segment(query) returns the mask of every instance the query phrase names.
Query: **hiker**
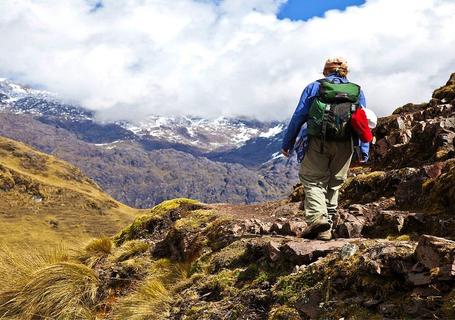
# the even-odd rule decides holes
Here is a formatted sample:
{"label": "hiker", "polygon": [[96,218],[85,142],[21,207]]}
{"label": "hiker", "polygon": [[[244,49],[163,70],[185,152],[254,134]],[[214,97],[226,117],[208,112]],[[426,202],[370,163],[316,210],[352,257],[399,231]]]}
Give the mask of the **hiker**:
{"label": "hiker", "polygon": [[305,195],[304,205],[305,209],[305,217],[308,227],[303,236],[307,238],[316,238],[322,240],[330,240],[332,236],[331,229],[338,202],[339,189],[346,179],[354,148],[354,142],[358,145],[358,139],[362,140],[362,161],[367,161],[369,144],[373,138],[364,110],[366,103],[364,95],[359,86],[347,80],[348,68],[346,60],[342,58],[333,58],[326,61],[323,71],[325,78],[311,83],[305,88],[285,134],[282,145],[282,152],[284,156],[289,157],[290,152],[294,146],[297,136],[301,133],[300,144],[304,146],[304,154],[299,176],[304,187]]}

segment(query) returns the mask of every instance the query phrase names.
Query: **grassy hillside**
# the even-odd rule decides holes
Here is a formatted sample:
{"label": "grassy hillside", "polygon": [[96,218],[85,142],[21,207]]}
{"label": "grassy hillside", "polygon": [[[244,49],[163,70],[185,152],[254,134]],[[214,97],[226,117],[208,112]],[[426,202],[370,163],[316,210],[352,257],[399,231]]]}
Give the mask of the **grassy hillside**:
{"label": "grassy hillside", "polygon": [[127,223],[131,222],[139,210],[131,208],[116,201],[106,194],[91,180],[82,174],[80,170],[67,163],[56,158],[36,151],[21,143],[0,136],[0,244],[15,245],[21,245],[25,242],[32,243],[36,246],[48,244],[64,243],[71,247],[78,247],[91,238],[106,235],[112,235]]}

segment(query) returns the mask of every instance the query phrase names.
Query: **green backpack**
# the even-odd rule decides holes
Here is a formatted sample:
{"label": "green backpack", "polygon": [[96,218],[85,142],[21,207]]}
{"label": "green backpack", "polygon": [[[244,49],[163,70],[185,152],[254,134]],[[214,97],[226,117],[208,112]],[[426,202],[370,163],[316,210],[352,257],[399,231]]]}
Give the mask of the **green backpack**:
{"label": "green backpack", "polygon": [[316,136],[329,141],[345,141],[351,139],[351,132],[350,121],[352,114],[359,105],[360,88],[357,84],[351,83],[333,83],[326,79],[318,80],[320,87],[318,94],[315,98],[310,107],[307,134],[311,136]]}

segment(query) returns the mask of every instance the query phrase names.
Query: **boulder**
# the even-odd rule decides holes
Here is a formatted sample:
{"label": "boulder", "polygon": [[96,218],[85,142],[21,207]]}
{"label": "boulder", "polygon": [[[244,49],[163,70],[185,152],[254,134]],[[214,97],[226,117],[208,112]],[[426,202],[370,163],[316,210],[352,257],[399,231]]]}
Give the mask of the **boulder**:
{"label": "boulder", "polygon": [[436,274],[438,279],[443,280],[452,279],[455,274],[455,241],[453,241],[442,238],[427,235],[423,235],[419,241],[415,253],[418,261],[435,274]]}

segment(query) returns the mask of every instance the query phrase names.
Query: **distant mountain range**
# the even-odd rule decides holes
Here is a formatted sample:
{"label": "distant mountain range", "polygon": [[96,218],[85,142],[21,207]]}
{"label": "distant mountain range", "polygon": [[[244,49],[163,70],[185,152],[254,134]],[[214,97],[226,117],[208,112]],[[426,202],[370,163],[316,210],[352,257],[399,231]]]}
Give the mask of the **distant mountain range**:
{"label": "distant mountain range", "polygon": [[151,116],[135,123],[130,121],[100,122],[96,120],[96,113],[79,106],[64,102],[55,94],[46,91],[33,89],[5,79],[0,79],[0,134],[29,144],[42,151],[56,155],[79,167],[115,198],[132,206],[147,207],[166,199],[183,196],[210,202],[227,202],[248,203],[276,199],[288,193],[290,187],[297,179],[295,161],[288,162],[278,155],[285,124],[280,122],[261,122],[253,120],[221,118],[211,120],[193,117],[171,117]]}

